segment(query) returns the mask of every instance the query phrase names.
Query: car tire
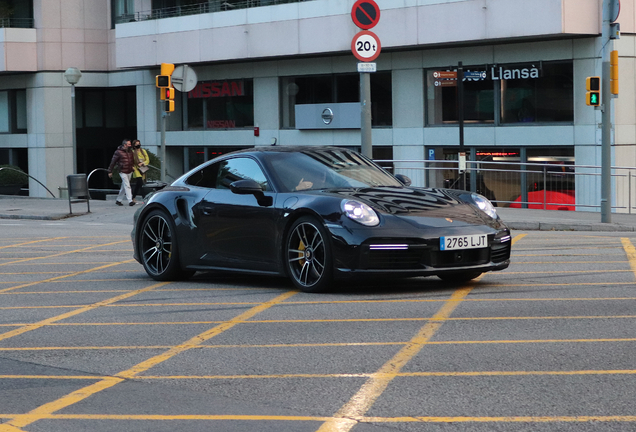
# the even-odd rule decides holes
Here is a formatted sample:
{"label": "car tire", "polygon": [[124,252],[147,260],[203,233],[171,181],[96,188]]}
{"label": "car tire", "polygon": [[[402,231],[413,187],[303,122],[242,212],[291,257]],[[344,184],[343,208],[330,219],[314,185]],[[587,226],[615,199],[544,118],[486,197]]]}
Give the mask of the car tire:
{"label": "car tire", "polygon": [[285,239],[284,260],[287,273],[296,287],[305,292],[313,293],[326,291],[330,287],[333,280],[333,264],[330,240],[327,232],[323,225],[315,217],[304,216],[295,221],[292,225]]}
{"label": "car tire", "polygon": [[180,266],[178,244],[175,234],[175,226],[171,217],[164,210],[154,210],[146,216],[141,226],[138,243],[142,265],[149,276],[158,281],[170,281],[187,279],[195,273],[192,271],[183,271]]}
{"label": "car tire", "polygon": [[446,273],[437,275],[440,279],[446,282],[457,283],[467,282],[476,278],[480,276],[483,272],[475,271],[468,271],[464,272],[460,272]]}

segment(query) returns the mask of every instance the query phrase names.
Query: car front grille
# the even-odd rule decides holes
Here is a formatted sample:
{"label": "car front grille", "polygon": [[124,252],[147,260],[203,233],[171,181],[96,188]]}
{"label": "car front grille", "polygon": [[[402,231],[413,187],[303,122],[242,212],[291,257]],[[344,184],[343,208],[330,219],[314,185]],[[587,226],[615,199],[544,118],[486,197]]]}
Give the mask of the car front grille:
{"label": "car front grille", "polygon": [[376,241],[362,247],[359,268],[367,270],[414,270],[471,266],[488,264],[489,262],[500,263],[510,258],[510,242],[502,243],[494,243],[491,236],[490,240],[491,248],[470,249],[450,251],[439,251],[439,239],[421,240],[413,240],[405,244],[404,240],[392,242],[386,240],[382,243]]}
{"label": "car front grille", "polygon": [[363,268],[370,269],[398,269],[402,270],[407,269],[413,269],[422,268],[423,255],[424,250],[420,248],[412,248],[405,250],[370,250],[364,261]]}

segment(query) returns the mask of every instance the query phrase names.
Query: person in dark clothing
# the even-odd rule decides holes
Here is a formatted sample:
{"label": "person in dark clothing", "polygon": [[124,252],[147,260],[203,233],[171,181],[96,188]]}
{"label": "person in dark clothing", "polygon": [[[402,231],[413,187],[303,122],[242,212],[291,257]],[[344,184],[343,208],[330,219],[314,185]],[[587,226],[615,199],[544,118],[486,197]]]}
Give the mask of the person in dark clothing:
{"label": "person in dark clothing", "polygon": [[112,172],[115,166],[119,167],[119,172],[122,182],[120,190],[115,203],[120,206],[123,205],[122,201],[125,195],[131,207],[136,204],[133,198],[130,184],[130,180],[133,172],[134,164],[134,158],[131,145],[131,141],[128,139],[124,139],[122,143],[114,153],[108,169],[108,176],[112,179]]}

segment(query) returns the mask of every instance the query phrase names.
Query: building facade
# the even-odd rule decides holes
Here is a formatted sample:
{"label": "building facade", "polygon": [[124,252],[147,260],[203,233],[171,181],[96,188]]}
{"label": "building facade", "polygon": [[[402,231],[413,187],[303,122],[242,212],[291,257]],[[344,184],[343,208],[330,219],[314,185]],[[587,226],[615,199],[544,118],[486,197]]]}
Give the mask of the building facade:
{"label": "building facade", "polygon": [[[162,113],[155,81],[161,63],[190,66],[199,79],[193,91],[176,94],[176,110],[166,118],[167,173],[173,178],[213,156],[239,148],[270,145],[331,145],[360,148],[360,115],[359,76],[351,42],[358,31],[350,16],[354,0],[244,0],[240,1],[134,0],[32,0],[32,6],[16,13],[33,15],[31,28],[6,27],[1,29],[0,100],[0,125],[0,164],[18,165],[52,189],[65,186],[67,175],[73,172],[73,141],[71,87],[63,77],[68,67],[78,67],[83,74],[76,88],[76,132],[78,173],[106,167],[114,150],[124,137],[140,139],[147,148],[158,154]],[[464,79],[464,143],[470,159],[484,161],[549,162],[568,165],[601,165],[601,112],[585,104],[585,77],[601,75],[601,50],[602,0],[376,0],[382,13],[378,25],[371,30],[381,39],[382,50],[371,78],[373,158],[409,161],[395,164],[419,185],[431,184],[423,160],[451,161],[457,159],[459,141],[457,81],[437,79],[435,72],[462,70],[480,73],[478,78]],[[636,167],[635,41],[636,13],[633,0],[622,0],[619,19],[622,34],[613,47],[619,52],[620,96],[613,101],[613,165]],[[576,181],[577,205],[598,205],[601,181]],[[513,201],[519,190],[508,191],[491,179],[488,185],[502,202]],[[47,193],[32,180],[28,193],[41,197]],[[615,206],[629,198],[615,187]],[[320,116],[329,107],[334,119],[327,125]]]}

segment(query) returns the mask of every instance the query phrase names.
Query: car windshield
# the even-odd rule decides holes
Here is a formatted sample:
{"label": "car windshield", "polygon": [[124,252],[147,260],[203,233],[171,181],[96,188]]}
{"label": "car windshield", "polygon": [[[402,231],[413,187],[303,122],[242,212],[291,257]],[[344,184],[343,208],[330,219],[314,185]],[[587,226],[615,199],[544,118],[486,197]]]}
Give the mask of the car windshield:
{"label": "car windshield", "polygon": [[302,152],[284,152],[271,154],[268,161],[273,171],[286,192],[305,190],[311,190],[345,188],[384,187],[398,187],[402,186],[396,179],[376,166],[370,161],[359,154],[344,150],[325,149]]}

